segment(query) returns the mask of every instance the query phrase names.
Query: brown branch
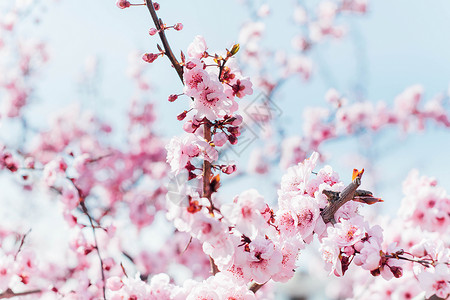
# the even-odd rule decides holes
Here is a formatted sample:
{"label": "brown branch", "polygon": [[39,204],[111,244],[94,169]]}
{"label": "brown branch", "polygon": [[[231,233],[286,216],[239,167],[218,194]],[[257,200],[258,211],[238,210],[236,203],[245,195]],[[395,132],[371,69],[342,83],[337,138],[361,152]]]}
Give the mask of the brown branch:
{"label": "brown branch", "polygon": [[40,293],[43,291],[39,290],[32,290],[24,292],[16,293],[15,293],[10,289],[8,288],[6,291],[0,294],[0,299],[7,299],[20,296],[24,296],[32,294]]}
{"label": "brown branch", "polygon": [[348,201],[352,200],[358,187],[360,186],[361,182],[361,174],[353,180],[343,191],[339,193],[328,191],[322,191],[328,198],[328,204],[321,213],[324,222],[327,223],[331,222],[333,224],[337,223],[334,217],[337,210],[344,205]]}
{"label": "brown branch", "polygon": [[224,59],[223,63],[220,65],[218,78],[220,82],[221,81],[222,82],[221,78],[222,76],[223,71],[226,63],[227,63],[228,57],[225,59]]}
{"label": "brown branch", "polygon": [[[211,203],[211,190],[210,186],[211,170],[211,163],[205,159],[203,162],[203,182],[202,197],[207,198]],[[205,122],[203,126],[204,132],[204,139],[209,143],[211,140],[211,126],[209,122]]]}
{"label": "brown branch", "polygon": [[[214,212],[214,206],[212,202],[211,193],[210,179],[211,177],[211,163],[205,159],[204,158],[203,165],[203,180],[202,197],[207,198],[209,201],[211,206],[210,209],[210,213],[213,214]],[[211,125],[209,122],[205,122],[203,126],[204,132],[204,139],[208,142],[212,141],[211,140]],[[212,257],[208,257],[210,258],[211,272],[214,276],[216,274],[220,271],[219,270]]]}
{"label": "brown branch", "polygon": [[164,28],[160,25],[164,26],[162,21],[157,15],[155,9],[151,0],[145,0],[146,4],[147,7],[150,13],[154,23],[157,30],[165,51],[165,53],[171,62],[173,67],[174,67],[180,79],[183,83],[184,85],[183,76],[183,70],[180,64],[176,58],[173,53],[166,37]]}

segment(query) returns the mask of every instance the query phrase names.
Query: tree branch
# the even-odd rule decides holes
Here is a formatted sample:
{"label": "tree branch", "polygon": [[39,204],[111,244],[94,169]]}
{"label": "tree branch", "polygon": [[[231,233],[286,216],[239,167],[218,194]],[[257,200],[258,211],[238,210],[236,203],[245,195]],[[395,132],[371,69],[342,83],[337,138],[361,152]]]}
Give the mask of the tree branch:
{"label": "tree branch", "polygon": [[24,296],[32,294],[40,293],[43,291],[39,290],[32,290],[24,292],[16,293],[15,293],[10,289],[8,288],[7,290],[0,294],[0,299],[7,299],[20,296]]}
{"label": "tree branch", "polygon": [[[163,24],[162,20],[158,17],[152,2],[151,0],[145,0],[148,9],[150,13],[156,28],[157,29],[166,54],[176,71],[184,86],[183,71],[182,67],[174,55],[172,51],[166,36],[164,28],[162,28]],[[205,159],[203,162],[203,181],[202,196],[208,199],[211,205],[211,213],[213,210],[213,206],[211,198],[210,180],[211,174],[211,163]],[[204,129],[204,139],[209,142],[211,141],[211,126],[209,122],[205,122],[203,129]],[[219,271],[217,266],[214,262],[213,258],[210,257],[211,271],[213,275],[217,274]]]}
{"label": "tree branch", "polygon": [[[205,159],[204,158],[203,165],[203,172],[202,176],[203,180],[202,197],[207,198],[209,201],[211,206],[210,208],[210,212],[213,213],[214,211],[214,206],[212,202],[211,195],[211,188],[210,184],[211,172],[211,163]],[[205,122],[203,126],[204,132],[204,139],[209,143],[211,140],[211,125],[209,122]],[[208,257],[210,258],[211,272],[214,276],[216,274],[220,271],[219,270],[212,257]]]}
{"label": "tree branch", "polygon": [[[207,198],[211,203],[211,191],[210,187],[211,169],[211,163],[205,159],[203,162],[203,182],[202,197]],[[204,139],[209,143],[211,140],[211,126],[208,121],[203,125],[204,133]]]}
{"label": "tree branch", "polygon": [[145,0],[146,4],[147,7],[150,13],[156,28],[158,31],[159,36],[163,45],[165,53],[171,62],[173,67],[174,67],[180,79],[183,83],[184,85],[183,76],[183,70],[180,64],[176,58],[173,53],[166,37],[164,28],[162,27],[164,23],[162,21],[157,15],[155,9],[151,0]]}

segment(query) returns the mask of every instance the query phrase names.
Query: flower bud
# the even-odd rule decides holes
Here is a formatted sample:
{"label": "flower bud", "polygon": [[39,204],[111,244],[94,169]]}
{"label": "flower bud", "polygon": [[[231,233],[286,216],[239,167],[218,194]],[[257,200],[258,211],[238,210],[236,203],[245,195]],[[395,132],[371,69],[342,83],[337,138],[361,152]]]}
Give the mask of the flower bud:
{"label": "flower bud", "polygon": [[188,133],[192,133],[195,132],[198,127],[194,126],[192,122],[193,121],[188,121],[183,124],[183,130]]}
{"label": "flower bud", "polygon": [[120,9],[124,9],[130,7],[131,5],[129,1],[125,0],[117,0],[116,4]]}
{"label": "flower bud", "polygon": [[237,137],[233,135],[229,135],[228,137],[228,141],[233,145],[235,145],[238,141]]}
{"label": "flower bud", "polygon": [[213,137],[213,141],[216,146],[220,147],[224,145],[227,142],[228,138],[226,134],[222,132],[217,132]]}
{"label": "flower bud", "polygon": [[234,119],[235,118],[231,123],[231,125],[236,126],[237,126],[241,125],[243,121],[243,117],[240,115],[234,115]]}
{"label": "flower bud", "polygon": [[187,111],[183,111],[182,113],[177,116],[177,119],[180,121],[184,120],[187,114]]}
{"label": "flower bud", "polygon": [[142,58],[145,62],[150,63],[154,62],[158,57],[160,55],[151,53],[147,53],[145,54],[144,54]]}
{"label": "flower bud", "polygon": [[237,127],[229,127],[228,130],[229,133],[236,136],[237,137],[241,135],[240,128],[236,126]]}
{"label": "flower bud", "polygon": [[171,94],[168,99],[169,102],[174,102],[178,97],[179,96],[175,94]]}
{"label": "flower bud", "polygon": [[235,172],[236,170],[236,165],[232,164],[234,165],[224,165],[221,167],[221,171],[226,174],[231,174]]}
{"label": "flower bud", "polygon": [[175,24],[173,28],[178,31],[182,30],[183,28],[183,24],[182,23],[179,23]]}

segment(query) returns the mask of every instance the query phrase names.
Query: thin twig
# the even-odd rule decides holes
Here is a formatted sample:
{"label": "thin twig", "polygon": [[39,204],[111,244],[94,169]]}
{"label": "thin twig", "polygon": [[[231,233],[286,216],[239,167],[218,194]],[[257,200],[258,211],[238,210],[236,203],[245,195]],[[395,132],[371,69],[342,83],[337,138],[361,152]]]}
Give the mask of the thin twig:
{"label": "thin twig", "polygon": [[412,259],[405,257],[396,255],[392,255],[386,254],[383,256],[387,258],[391,258],[408,261],[421,264],[422,265],[426,267],[428,267],[435,264],[433,261],[422,260]]}
{"label": "thin twig", "polygon": [[21,242],[17,251],[14,257],[14,259],[16,259],[18,254],[19,254],[24,244],[25,239],[27,235],[31,232],[31,229],[30,229],[22,236],[21,241]]}

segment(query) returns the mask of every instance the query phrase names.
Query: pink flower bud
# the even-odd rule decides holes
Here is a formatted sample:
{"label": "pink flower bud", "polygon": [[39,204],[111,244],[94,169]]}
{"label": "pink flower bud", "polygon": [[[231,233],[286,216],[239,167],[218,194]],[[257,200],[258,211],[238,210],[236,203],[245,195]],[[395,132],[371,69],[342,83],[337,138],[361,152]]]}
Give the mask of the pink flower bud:
{"label": "pink flower bud", "polygon": [[130,7],[131,5],[129,1],[125,0],[117,0],[116,4],[120,9],[124,9]]}
{"label": "pink flower bud", "polygon": [[151,28],[149,31],[149,35],[153,36],[154,35],[159,31],[155,28]]}
{"label": "pink flower bud", "polygon": [[178,31],[182,30],[183,28],[183,24],[182,23],[178,23],[174,25],[174,29]]}
{"label": "pink flower bud", "polygon": [[360,252],[364,246],[364,242],[359,241],[355,243],[354,248],[356,251]]}
{"label": "pink flower bud", "polygon": [[190,61],[186,63],[185,67],[188,69],[192,69],[197,66],[196,65],[194,62]]}
{"label": "pink flower bud", "polygon": [[232,164],[234,165],[225,165],[221,167],[221,171],[226,174],[231,174],[235,172],[236,170],[236,165]]}
{"label": "pink flower bud", "polygon": [[155,2],[153,4],[155,10],[157,11],[161,8],[160,7],[159,3]]}
{"label": "pink flower bud", "polygon": [[193,125],[192,121],[188,121],[183,124],[183,130],[186,132],[191,133],[195,132],[198,127],[194,126]]}
{"label": "pink flower bud", "polygon": [[168,101],[170,102],[174,102],[178,97],[178,95],[174,94],[173,94],[169,96]]}
{"label": "pink flower bud", "polygon": [[184,111],[184,112],[178,115],[177,118],[180,122],[181,121],[184,120],[187,114],[187,111]]}
{"label": "pink flower bud", "polygon": [[142,59],[146,62],[151,63],[155,61],[158,57],[160,55],[151,53],[147,53],[143,55]]}
{"label": "pink flower bud", "polygon": [[240,115],[236,115],[233,117],[236,119],[231,122],[231,125],[236,126],[237,126],[241,125],[243,121],[243,117]]}
{"label": "pink flower bud", "polygon": [[355,249],[354,248],[350,246],[346,246],[345,248],[344,246],[344,253],[348,256],[350,256],[354,254],[355,253]]}
{"label": "pink flower bud", "polygon": [[216,146],[220,147],[222,146],[227,142],[228,138],[226,134],[222,132],[219,132],[215,134],[213,138],[213,141]]}

